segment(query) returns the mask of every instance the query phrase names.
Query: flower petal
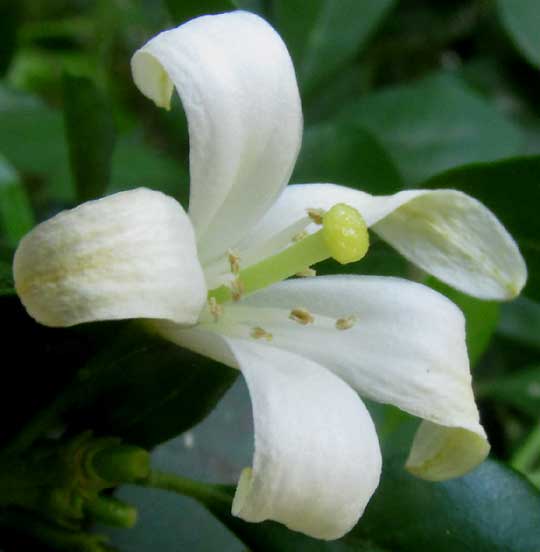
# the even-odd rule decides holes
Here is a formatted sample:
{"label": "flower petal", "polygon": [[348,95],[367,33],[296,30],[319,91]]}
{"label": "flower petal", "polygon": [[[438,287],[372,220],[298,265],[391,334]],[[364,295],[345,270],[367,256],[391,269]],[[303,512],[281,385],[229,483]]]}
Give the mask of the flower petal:
{"label": "flower petal", "polygon": [[14,262],[14,276],[17,293],[30,315],[43,324],[50,326],[67,326],[90,321],[135,318],[163,318],[186,324],[195,323],[206,298],[205,280],[197,256],[194,234],[190,221],[180,205],[173,199],[161,193],[141,188],[112,195],[99,200],[85,203],[74,209],[66,211],[39,225],[23,238],[16,252]]}
{"label": "flower petal", "polygon": [[[427,479],[444,479],[462,474],[473,468],[485,458],[489,448],[474,399],[466,347],[463,315],[456,306],[443,296],[425,286],[396,278],[357,276],[336,276],[286,281],[248,296],[237,304],[225,305],[224,315],[215,323],[208,323],[208,329],[236,338],[248,338],[254,327],[260,327],[272,335],[272,346],[303,356],[333,371],[362,395],[380,402],[392,404],[432,423],[421,428],[414,442],[408,466],[415,473]],[[291,310],[299,307],[307,309],[314,320],[304,325],[288,318]]]}
{"label": "flower petal", "polygon": [[509,299],[518,295],[525,283],[527,276],[526,265],[515,242],[493,213],[477,200],[461,192],[453,190],[415,190],[405,191],[389,196],[374,196],[346,187],[329,184],[290,185],[252,233],[252,238],[242,244],[241,250],[247,258],[253,259],[252,252],[257,250],[263,241],[274,235],[283,235],[283,230],[305,217],[305,209],[310,207],[327,209],[338,202],[345,202],[358,209],[370,227],[404,256],[424,270],[465,293],[484,299]]}
{"label": "flower petal", "polygon": [[174,85],[181,97],[188,120],[191,146],[190,157],[191,183],[189,212],[195,228],[203,263],[223,253],[247,232],[273,203],[289,179],[300,147],[302,127],[301,105],[293,66],[286,48],[278,34],[263,19],[253,14],[239,11],[222,15],[200,17],[177,28],[159,34],[134,54],[132,61],[133,77],[138,88],[159,106],[168,107]]}
{"label": "flower petal", "polygon": [[283,523],[291,529],[322,539],[337,539],[347,532],[356,524],[378,484],[381,467],[381,456],[377,437],[370,415],[356,393],[341,380],[315,362],[252,340],[225,338],[215,333],[198,330],[179,331],[171,324],[160,324],[164,336],[180,344],[239,368],[246,379],[252,402],[255,431],[255,447],[253,467],[243,471],[233,504],[233,514],[247,521],[257,522],[270,519]]}

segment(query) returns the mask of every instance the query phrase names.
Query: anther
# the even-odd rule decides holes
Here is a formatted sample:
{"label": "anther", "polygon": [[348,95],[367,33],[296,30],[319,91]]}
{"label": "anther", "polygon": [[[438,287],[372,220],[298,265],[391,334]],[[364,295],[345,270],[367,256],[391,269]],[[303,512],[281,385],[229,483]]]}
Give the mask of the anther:
{"label": "anther", "polygon": [[322,225],[325,212],[323,209],[309,208],[307,208],[306,211],[309,217],[315,224]]}
{"label": "anther", "polygon": [[215,297],[209,297],[208,302],[209,310],[214,319],[214,322],[217,322],[221,316],[222,316],[224,311],[223,306],[218,303],[217,302]]}
{"label": "anther", "polygon": [[240,271],[240,257],[237,252],[234,251],[230,249],[228,251],[228,259],[230,266],[231,273],[235,275],[238,275]]}
{"label": "anther", "polygon": [[295,242],[295,243],[300,241],[308,236],[308,232],[304,230],[298,233],[293,236],[292,241]]}
{"label": "anther", "polygon": [[341,330],[346,330],[352,328],[355,324],[357,320],[355,316],[354,315],[350,315],[350,316],[342,318],[337,319],[335,325],[336,329]]}
{"label": "anther", "polygon": [[295,276],[305,278],[315,277],[317,273],[315,269],[309,267],[301,271],[296,273]]}
{"label": "anther", "polygon": [[289,315],[289,319],[290,319],[302,325],[310,324],[314,322],[314,318],[312,314],[306,309],[302,307],[299,307],[292,309]]}
{"label": "anther", "polygon": [[245,287],[243,281],[238,277],[231,282],[231,293],[233,301],[239,301],[243,295],[245,290]]}
{"label": "anther", "polygon": [[251,337],[255,339],[264,339],[268,341],[272,341],[273,335],[262,328],[258,326],[253,328],[252,329],[250,333]]}

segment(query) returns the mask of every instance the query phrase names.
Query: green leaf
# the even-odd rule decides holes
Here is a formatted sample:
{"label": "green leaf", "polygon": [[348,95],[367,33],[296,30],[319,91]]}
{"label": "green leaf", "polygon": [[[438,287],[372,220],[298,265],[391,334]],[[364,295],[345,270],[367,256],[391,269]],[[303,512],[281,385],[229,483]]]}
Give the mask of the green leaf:
{"label": "green leaf", "polygon": [[64,123],[60,112],[47,106],[38,98],[23,92],[0,85],[0,151],[25,178],[30,177],[34,182],[37,189],[32,198],[40,202],[44,196],[53,200],[65,202],[74,201],[75,194],[70,173],[67,147],[64,135]]}
{"label": "green leaf", "polygon": [[136,323],[124,323],[121,329],[118,338],[103,348],[78,375],[78,379],[59,400],[63,405],[61,415],[65,417],[71,428],[82,430],[89,428],[99,433],[122,437],[129,443],[149,448],[180,434],[200,421],[208,414],[237,377],[238,371],[186,350],[150,334],[141,326]]}
{"label": "green leaf", "polygon": [[301,152],[291,180],[293,183],[328,182],[350,186],[374,194],[389,194],[400,190],[402,182],[400,176],[388,155],[369,131],[346,124],[321,124],[307,128],[304,136]]}
{"label": "green leaf", "polygon": [[540,366],[533,366],[522,369],[500,376],[495,379],[486,379],[480,382],[477,387],[478,394],[482,398],[489,398],[496,401],[513,407],[536,420],[540,411]]}
{"label": "green leaf", "polygon": [[7,161],[0,154],[0,224],[6,236],[8,245],[15,246],[22,237],[25,234],[34,226],[35,222],[33,212],[25,189],[17,174]]}
{"label": "green leaf", "polygon": [[498,334],[535,348],[540,350],[540,304],[522,297],[510,303],[503,305],[501,311],[501,319],[498,328]]}
{"label": "green leaf", "polygon": [[532,64],[540,69],[540,42],[538,34],[538,30],[540,26],[540,12],[537,0],[496,0],[499,15],[504,27],[515,44],[524,57]]}
{"label": "green leaf", "polygon": [[540,203],[540,185],[538,178],[540,171],[540,155],[534,157],[509,159],[494,163],[478,164],[460,167],[433,177],[421,186],[431,188],[451,188],[461,190],[477,198],[495,213],[519,245],[528,267],[529,278],[524,293],[534,299],[540,299],[540,219],[537,207]]}
{"label": "green leaf", "polygon": [[536,552],[540,541],[540,493],[523,477],[500,463],[489,460],[464,477],[442,483],[433,483],[422,481],[408,474],[403,468],[403,458],[399,456],[385,461],[381,484],[367,508],[365,515],[347,540],[354,543],[355,538],[370,538],[378,544],[400,552],[453,552],[472,549],[476,552]]}
{"label": "green leaf", "polygon": [[[540,536],[540,493],[520,475],[500,463],[488,460],[468,476],[442,483],[431,483],[414,478],[403,469],[403,456],[399,455],[385,461],[381,483],[356,527],[340,541],[318,541],[288,530],[283,526],[272,522],[246,523],[231,515],[230,508],[234,490],[229,487],[197,484],[197,499],[251,549],[260,552],[279,552],[283,550],[295,550],[319,552],[387,552],[399,550],[399,552],[455,552],[459,550],[474,550],[478,552],[536,552]],[[504,508],[495,508],[493,504],[504,504]]]}
{"label": "green leaf", "polygon": [[69,156],[72,173],[74,177],[77,193],[77,199],[82,202],[100,197],[108,186],[111,169],[111,161],[114,145],[115,134],[111,111],[109,106],[96,86],[89,78],[72,76],[67,74],[63,76],[64,94],[64,109],[67,141],[69,146]]}
{"label": "green leaf", "polygon": [[0,35],[1,39],[0,44],[0,76],[5,74],[10,64],[12,58],[16,50],[17,32],[20,21],[21,9],[21,3],[8,0],[0,0]]}
{"label": "green leaf", "polygon": [[475,365],[489,345],[492,336],[496,330],[499,318],[499,304],[495,302],[480,300],[462,293],[432,277],[425,283],[437,291],[445,295],[461,309],[466,319],[466,334],[467,348],[469,355],[471,366]]}
{"label": "green leaf", "polygon": [[230,11],[236,8],[235,3],[231,0],[166,0],[166,5],[173,20],[177,25],[193,18],[203,15],[220,13]]}
{"label": "green leaf", "polygon": [[520,152],[522,137],[519,131],[499,113],[495,107],[485,101],[456,78],[446,74],[435,74],[426,78],[407,85],[400,85],[369,95],[346,107],[341,113],[341,117],[348,122],[369,129],[379,141],[394,161],[404,178],[407,185],[416,185],[423,180],[452,167],[473,162],[490,161],[515,155]]}
{"label": "green leaf", "polygon": [[291,53],[304,93],[310,93],[316,86],[329,77],[354,57],[365,44],[391,9],[396,4],[395,0],[312,0],[308,2],[301,0],[277,0],[273,3],[276,25]]}

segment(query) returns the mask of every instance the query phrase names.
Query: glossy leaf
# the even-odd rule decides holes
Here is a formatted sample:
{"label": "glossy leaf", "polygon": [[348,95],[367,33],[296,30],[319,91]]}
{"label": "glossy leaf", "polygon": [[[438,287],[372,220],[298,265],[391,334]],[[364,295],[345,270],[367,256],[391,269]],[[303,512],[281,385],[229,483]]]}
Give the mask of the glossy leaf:
{"label": "glossy leaf", "polygon": [[[372,552],[398,551],[403,552],[455,552],[459,550],[474,550],[480,552],[535,552],[540,538],[540,493],[519,474],[499,463],[488,460],[473,472],[465,477],[442,483],[434,483],[418,480],[403,470],[403,458],[399,455],[384,463],[382,481],[356,528],[341,540],[326,542],[311,539],[271,522],[248,524],[230,515],[233,488],[207,485],[205,494],[198,499],[223,523],[251,549],[263,552],[278,552],[282,550],[293,550],[331,552],[353,551]],[[497,508],[497,504],[504,504],[505,508]]]}
{"label": "glossy leaf", "polygon": [[436,74],[410,84],[399,85],[364,97],[344,109],[340,116],[350,123],[362,126],[370,130],[392,158],[409,186],[416,186],[423,180],[449,168],[473,162],[490,161],[518,154],[522,145],[522,137],[519,131],[497,111],[495,107],[485,101],[456,78],[446,74]]}
{"label": "glossy leaf", "polygon": [[291,52],[304,93],[309,93],[318,85],[346,64],[365,44],[391,9],[397,3],[393,0],[312,0],[308,2],[301,0],[277,0],[273,3],[276,25]]}
{"label": "glossy leaf", "polygon": [[64,109],[66,132],[69,149],[70,164],[76,187],[78,201],[82,202],[100,197],[106,189],[109,183],[111,168],[111,160],[114,146],[115,132],[110,107],[96,86],[89,78],[64,75]]}
{"label": "glossy leaf", "polygon": [[371,537],[378,544],[403,552],[420,552],[424,551],[453,552],[460,550],[474,550],[478,552],[533,552],[537,550],[540,539],[540,493],[519,474],[499,463],[488,460],[471,473],[461,478],[442,483],[431,483],[418,480],[402,469],[402,457],[387,460],[383,468],[382,482],[368,507],[365,515],[351,535],[351,539]]}
{"label": "glossy leaf", "polygon": [[0,155],[0,226],[4,232],[7,243],[12,246],[16,246],[18,242],[35,224],[33,213],[26,190],[18,175],[8,162]]}
{"label": "glossy leaf", "polygon": [[401,188],[402,180],[395,166],[385,151],[369,131],[344,124],[322,124],[307,128],[304,134],[301,152],[291,181],[295,183],[328,182],[350,186],[374,194],[392,194]]}
{"label": "glossy leaf", "polygon": [[63,402],[67,406],[62,413],[72,422],[71,427],[82,430],[90,428],[96,432],[118,436],[133,444],[150,448],[187,430],[206,416],[237,377],[238,372],[149,334],[136,323],[126,323],[115,341],[93,358],[78,375],[78,380],[66,392]]}
{"label": "glossy leaf", "polygon": [[538,29],[540,26],[540,12],[537,0],[495,0],[501,21],[506,30],[513,41],[524,57],[532,64],[540,69],[540,42],[538,34]]}
{"label": "glossy leaf", "polygon": [[527,263],[529,278],[524,293],[534,299],[540,299],[540,219],[537,212],[537,207],[540,203],[540,184],[537,177],[540,172],[540,155],[526,158],[516,158],[493,163],[479,164],[461,167],[438,175],[424,183],[421,187],[438,188],[452,188],[461,190],[479,199],[496,214],[518,243]]}

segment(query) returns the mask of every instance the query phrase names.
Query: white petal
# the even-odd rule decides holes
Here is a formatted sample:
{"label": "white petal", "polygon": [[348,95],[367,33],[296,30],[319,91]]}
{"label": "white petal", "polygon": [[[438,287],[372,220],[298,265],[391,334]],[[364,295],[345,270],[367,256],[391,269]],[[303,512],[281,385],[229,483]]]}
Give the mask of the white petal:
{"label": "white petal", "polygon": [[[443,479],[463,474],[474,467],[485,458],[489,448],[474,399],[465,342],[464,319],[460,310],[445,297],[422,285],[395,278],[356,276],[337,276],[287,281],[248,296],[237,304],[225,305],[224,314],[217,323],[209,323],[208,328],[236,338],[246,338],[254,327],[259,326],[273,335],[272,346],[309,358],[340,376],[362,395],[374,400],[391,404],[437,425],[438,438],[421,429],[415,441],[407,467],[425,479]],[[315,318],[312,324],[302,325],[289,319],[290,310],[297,307],[307,308]],[[349,329],[336,329],[336,319],[355,317],[357,322]]]}
{"label": "white petal", "polygon": [[527,273],[525,263],[514,240],[494,215],[479,201],[461,192],[453,190],[418,190],[404,191],[391,196],[374,196],[346,187],[329,184],[290,185],[253,232],[250,241],[246,240],[241,248],[247,258],[251,258],[262,242],[305,216],[306,207],[327,209],[339,202],[345,202],[358,209],[372,229],[407,258],[424,270],[465,293],[484,299],[508,299],[517,296],[525,284]]}
{"label": "white petal", "polygon": [[14,275],[17,292],[29,314],[42,324],[53,326],[67,326],[90,321],[135,318],[163,318],[186,324],[195,323],[207,296],[203,273],[197,257],[194,235],[190,220],[177,201],[161,193],[141,188],[112,195],[102,199],[85,203],[74,209],[66,211],[39,225],[23,238],[16,252],[14,262]]}
{"label": "white petal", "polygon": [[247,521],[257,522],[270,519],[283,523],[290,528],[320,539],[338,539],[356,524],[378,484],[381,467],[381,459],[378,441],[370,415],[358,396],[341,380],[315,362],[255,341],[230,338],[199,330],[178,331],[171,324],[161,324],[163,334],[175,342],[211,356],[241,370],[247,382],[252,401],[255,431],[255,448],[253,466],[243,472],[233,504],[233,514]]}
{"label": "white petal", "polygon": [[133,77],[140,90],[160,106],[168,106],[174,85],[181,97],[188,120],[191,148],[190,154],[191,188],[189,212],[195,227],[203,263],[224,252],[244,235],[272,204],[288,181],[300,147],[302,124],[301,105],[293,66],[286,48],[278,34],[262,18],[246,12],[233,13],[197,18],[177,28],[161,33],[136,52],[132,60]]}

